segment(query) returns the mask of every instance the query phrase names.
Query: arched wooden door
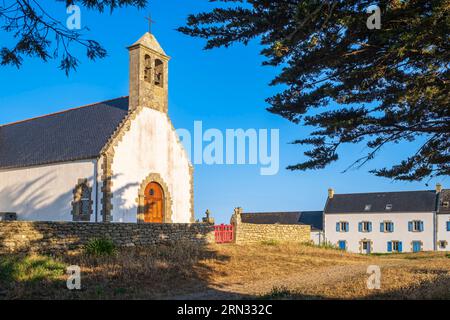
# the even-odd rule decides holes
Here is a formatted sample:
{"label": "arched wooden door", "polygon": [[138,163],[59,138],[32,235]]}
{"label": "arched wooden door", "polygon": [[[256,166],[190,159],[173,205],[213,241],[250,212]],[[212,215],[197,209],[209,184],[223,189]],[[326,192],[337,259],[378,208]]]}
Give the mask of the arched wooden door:
{"label": "arched wooden door", "polygon": [[145,210],[144,211],[144,223],[163,223],[164,219],[164,193],[162,188],[157,182],[152,182],[148,184],[145,190],[144,205]]}

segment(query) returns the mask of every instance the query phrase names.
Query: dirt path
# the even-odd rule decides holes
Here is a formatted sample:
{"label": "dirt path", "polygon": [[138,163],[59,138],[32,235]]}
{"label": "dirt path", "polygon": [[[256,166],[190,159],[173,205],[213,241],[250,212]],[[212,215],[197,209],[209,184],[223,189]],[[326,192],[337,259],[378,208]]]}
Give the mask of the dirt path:
{"label": "dirt path", "polygon": [[[274,288],[284,288],[300,290],[303,288],[309,288],[326,284],[332,284],[344,280],[353,278],[365,274],[367,270],[368,264],[358,264],[356,265],[344,265],[320,268],[313,271],[302,273],[297,273],[292,275],[281,277],[275,277],[271,279],[266,279],[244,284],[236,284],[216,286],[211,286],[211,288],[205,291],[170,297],[168,299],[185,300],[235,299],[256,297],[268,293]],[[397,263],[393,262],[391,263],[383,263],[382,266],[393,266]]]}

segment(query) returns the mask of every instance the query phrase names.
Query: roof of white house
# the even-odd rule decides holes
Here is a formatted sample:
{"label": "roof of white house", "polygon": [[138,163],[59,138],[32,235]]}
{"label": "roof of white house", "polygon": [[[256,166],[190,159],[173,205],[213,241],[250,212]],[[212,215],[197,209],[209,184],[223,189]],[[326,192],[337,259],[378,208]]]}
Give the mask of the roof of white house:
{"label": "roof of white house", "polygon": [[439,199],[439,208],[438,212],[444,214],[450,214],[450,189],[446,189],[441,191]]}
{"label": "roof of white house", "polygon": [[400,212],[404,213],[421,212],[432,212],[436,211],[437,193],[433,190],[427,191],[417,191],[395,192],[362,193],[348,194],[335,194],[332,198],[328,198],[324,212],[327,214],[340,213],[385,213]]}

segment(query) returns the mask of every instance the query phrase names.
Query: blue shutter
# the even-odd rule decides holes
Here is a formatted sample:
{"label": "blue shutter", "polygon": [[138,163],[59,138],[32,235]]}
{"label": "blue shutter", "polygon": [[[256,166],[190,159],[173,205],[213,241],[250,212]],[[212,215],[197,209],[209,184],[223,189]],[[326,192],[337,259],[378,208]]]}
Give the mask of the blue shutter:
{"label": "blue shutter", "polygon": [[385,225],[383,221],[381,224],[380,222],[380,232],[383,232],[381,233],[385,232]]}
{"label": "blue shutter", "polygon": [[422,220],[420,223],[420,231],[423,232],[424,230],[424,223]]}
{"label": "blue shutter", "polygon": [[336,224],[336,232],[340,232],[340,224],[338,221]]}
{"label": "blue shutter", "polygon": [[345,232],[349,232],[349,224],[347,221],[345,224]]}
{"label": "blue shutter", "polygon": [[387,250],[388,252],[392,252],[392,242],[388,242],[387,245]]}
{"label": "blue shutter", "polygon": [[413,231],[413,223],[414,222],[410,221],[408,223],[408,231],[411,232]]}
{"label": "blue shutter", "polygon": [[392,221],[390,224],[390,232],[394,232],[394,224]]}
{"label": "blue shutter", "polygon": [[399,242],[398,247],[398,251],[401,252],[402,252],[402,242]]}
{"label": "blue shutter", "polygon": [[359,233],[360,232],[362,232],[362,222],[360,222],[358,226]]}
{"label": "blue shutter", "polygon": [[447,231],[450,231],[450,221],[448,221],[447,224]]}
{"label": "blue shutter", "polygon": [[368,231],[371,232],[372,232],[372,222],[369,222],[368,227]]}

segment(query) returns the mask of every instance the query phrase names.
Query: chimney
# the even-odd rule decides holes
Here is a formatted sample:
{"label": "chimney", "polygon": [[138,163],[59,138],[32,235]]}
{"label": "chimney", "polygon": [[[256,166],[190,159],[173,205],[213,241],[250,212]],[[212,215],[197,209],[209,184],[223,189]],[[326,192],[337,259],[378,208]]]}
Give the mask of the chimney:
{"label": "chimney", "polygon": [[329,199],[333,199],[334,198],[334,194],[335,192],[333,188],[329,188],[328,191],[328,197]]}
{"label": "chimney", "polygon": [[441,184],[439,183],[437,183],[436,186],[436,193],[440,193],[442,190],[443,189]]}

